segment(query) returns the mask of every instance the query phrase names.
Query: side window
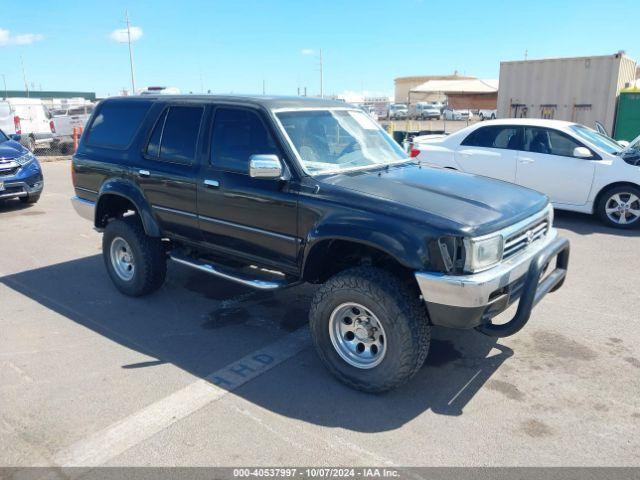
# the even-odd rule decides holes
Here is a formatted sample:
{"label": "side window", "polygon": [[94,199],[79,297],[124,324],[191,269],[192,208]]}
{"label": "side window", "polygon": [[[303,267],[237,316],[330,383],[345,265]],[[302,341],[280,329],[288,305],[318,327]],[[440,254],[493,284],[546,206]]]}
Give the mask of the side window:
{"label": "side window", "polygon": [[159,157],[160,153],[160,143],[167,113],[167,110],[165,109],[160,117],[156,122],[153,131],[146,148],[146,152],[147,156],[155,158]]}
{"label": "side window", "polygon": [[131,142],[143,119],[150,107],[150,102],[134,101],[107,101],[101,105],[98,113],[94,118],[87,132],[87,144],[99,146],[104,146],[121,149],[126,148]]}
{"label": "side window", "polygon": [[202,107],[182,106],[172,106],[165,110],[156,123],[146,148],[146,154],[150,157],[171,162],[186,163],[194,163],[197,141],[204,109]]}
{"label": "side window", "polygon": [[489,126],[479,128],[466,137],[461,144],[467,146],[477,146],[479,147],[518,150],[520,146],[517,127],[511,126]]}
{"label": "side window", "polygon": [[259,117],[256,113],[248,110],[228,108],[220,108],[216,110],[212,135],[211,160],[212,164],[221,168],[247,174],[249,159],[253,154],[278,154],[278,150],[272,137]]}
{"label": "side window", "polygon": [[516,150],[520,149],[520,145],[517,128],[513,127],[500,128],[500,129],[493,141],[493,147],[496,148]]}
{"label": "side window", "polygon": [[573,150],[578,147],[584,146],[567,135],[561,132],[552,129],[531,127],[526,129],[525,138],[525,150],[530,152],[562,156],[573,157]]}

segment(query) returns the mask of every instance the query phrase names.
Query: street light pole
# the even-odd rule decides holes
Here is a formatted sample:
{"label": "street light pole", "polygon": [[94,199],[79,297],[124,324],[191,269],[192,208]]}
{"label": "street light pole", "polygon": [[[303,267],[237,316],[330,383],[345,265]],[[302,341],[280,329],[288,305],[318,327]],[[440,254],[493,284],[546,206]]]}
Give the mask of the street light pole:
{"label": "street light pole", "polygon": [[128,10],[125,11],[126,21],[127,33],[129,53],[130,60],[131,80],[132,90],[132,94],[135,95],[135,78],[132,46],[130,28],[130,23],[129,19]]}
{"label": "street light pole", "polygon": [[323,98],[323,64],[322,49],[320,49],[319,52],[319,57],[320,77],[320,97]]}
{"label": "street light pole", "polygon": [[5,97],[3,98],[7,99],[8,97],[8,95],[6,83],[6,78],[5,74],[2,74],[3,81],[4,85]]}

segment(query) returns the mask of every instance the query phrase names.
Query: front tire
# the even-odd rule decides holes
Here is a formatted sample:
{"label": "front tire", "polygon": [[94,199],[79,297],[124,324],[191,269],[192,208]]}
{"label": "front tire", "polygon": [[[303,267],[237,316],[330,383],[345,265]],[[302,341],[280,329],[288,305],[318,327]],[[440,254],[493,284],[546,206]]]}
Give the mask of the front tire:
{"label": "front tire", "polygon": [[610,189],[603,194],[600,199],[597,206],[597,213],[600,218],[605,224],[616,228],[625,229],[635,228],[640,226],[640,188],[632,186],[618,186]]}
{"label": "front tire", "polygon": [[313,339],[319,357],[333,375],[348,386],[365,392],[378,393],[394,389],[411,378],[423,364],[428,352],[430,333],[426,310],[419,300],[419,296],[393,275],[381,269],[370,267],[356,267],[340,273],[329,279],[315,294],[310,311],[310,326]]}
{"label": "front tire", "polygon": [[146,235],[140,221],[137,216],[130,216],[114,220],[107,225],[103,237],[103,257],[105,265],[111,279],[118,290],[128,296],[140,296],[148,294],[158,289],[164,282],[166,275],[166,254],[159,238],[150,237]]}

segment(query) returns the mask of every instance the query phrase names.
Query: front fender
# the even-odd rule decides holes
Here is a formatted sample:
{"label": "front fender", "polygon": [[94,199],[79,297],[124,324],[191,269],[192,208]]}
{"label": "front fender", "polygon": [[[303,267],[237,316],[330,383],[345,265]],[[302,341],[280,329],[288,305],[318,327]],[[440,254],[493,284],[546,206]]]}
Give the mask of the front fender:
{"label": "front fender", "polygon": [[420,230],[407,222],[396,222],[392,219],[381,218],[375,219],[370,217],[353,215],[336,217],[327,220],[310,231],[306,239],[303,263],[303,271],[305,271],[310,254],[318,245],[328,240],[342,240],[362,244],[380,250],[394,258],[397,262],[407,268],[414,270],[424,269],[429,263],[429,258],[426,241],[424,237],[424,229]]}
{"label": "front fender", "polygon": [[106,195],[114,195],[122,197],[128,200],[134,205],[141,220],[146,234],[153,237],[161,237],[161,230],[157,221],[152,212],[150,205],[137,185],[129,180],[121,178],[115,178],[105,181],[101,186],[96,207],[96,216],[95,223],[97,227],[99,222],[100,202],[107,198]]}

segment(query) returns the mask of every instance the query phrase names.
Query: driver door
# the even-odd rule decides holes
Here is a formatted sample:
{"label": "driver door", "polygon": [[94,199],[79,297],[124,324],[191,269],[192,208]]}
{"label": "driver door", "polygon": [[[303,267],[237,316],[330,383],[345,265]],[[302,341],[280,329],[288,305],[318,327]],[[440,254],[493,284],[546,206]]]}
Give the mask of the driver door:
{"label": "driver door", "polygon": [[255,154],[276,154],[287,168],[282,152],[275,141],[269,125],[257,110],[241,107],[221,106],[215,108],[209,136],[210,148],[207,162],[202,167],[199,176],[197,202],[199,225],[205,241],[210,248],[245,261],[250,261],[286,272],[297,272],[297,258],[300,242],[297,236],[297,207],[298,195],[290,181],[253,178],[249,176],[249,158]]}

